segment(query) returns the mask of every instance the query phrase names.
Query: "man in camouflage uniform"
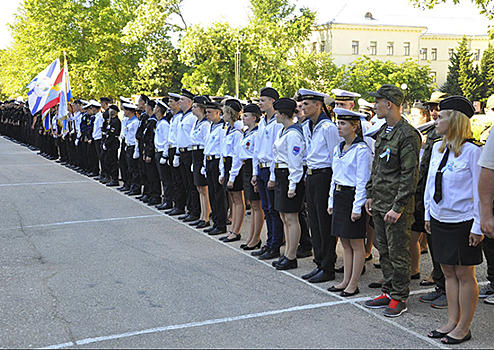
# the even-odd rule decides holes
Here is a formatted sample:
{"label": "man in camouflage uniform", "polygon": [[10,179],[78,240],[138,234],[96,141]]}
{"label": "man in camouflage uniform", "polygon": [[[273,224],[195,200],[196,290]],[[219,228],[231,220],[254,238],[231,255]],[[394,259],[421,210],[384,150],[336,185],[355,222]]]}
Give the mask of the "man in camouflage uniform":
{"label": "man in camouflage uniform", "polygon": [[409,295],[409,290],[411,267],[410,242],[414,208],[414,195],[417,187],[421,141],[418,131],[402,118],[400,111],[400,107],[404,99],[403,91],[394,85],[385,84],[376,92],[367,93],[375,98],[378,118],[385,118],[386,122],[376,134],[375,153],[370,180],[366,187],[367,193],[366,210],[373,218],[382,270],[384,277],[383,294],[376,298],[365,302],[365,306],[372,308],[381,308],[385,306],[384,315],[391,317],[399,316],[407,310],[406,301]]}

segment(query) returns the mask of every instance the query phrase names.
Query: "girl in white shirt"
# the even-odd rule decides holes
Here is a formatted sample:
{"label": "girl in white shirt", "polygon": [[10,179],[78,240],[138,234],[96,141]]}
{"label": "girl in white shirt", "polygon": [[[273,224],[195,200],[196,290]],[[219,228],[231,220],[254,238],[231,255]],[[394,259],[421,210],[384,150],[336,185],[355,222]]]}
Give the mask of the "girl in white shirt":
{"label": "girl in white shirt", "polygon": [[439,103],[440,114],[435,122],[437,134],[443,137],[442,141],[436,143],[433,148],[424,196],[425,214],[425,228],[432,238],[435,260],[440,263],[446,279],[446,293],[448,301],[448,322],[436,330],[429,332],[428,337],[439,338],[446,344],[458,344],[471,338],[470,325],[477,305],[479,292],[474,267],[482,262],[481,242],[483,238],[480,228],[478,186],[478,177],[481,169],[477,164],[482,149],[471,140],[472,134],[470,120],[474,113],[474,109],[470,101],[461,96],[450,96]]}
{"label": "girl in white shirt", "polygon": [[341,292],[340,296],[347,297],[359,294],[358,282],[364,266],[366,253],[364,242],[366,235],[366,219],[365,210],[361,210],[366,200],[366,193],[365,186],[370,177],[372,160],[372,151],[362,137],[361,114],[341,108],[335,108],[334,110],[338,117],[338,134],[345,140],[335,147],[333,155],[333,173],[328,202],[328,212],[332,217],[332,235],[340,238],[344,251],[344,280],[339,284],[327,289],[332,292]]}

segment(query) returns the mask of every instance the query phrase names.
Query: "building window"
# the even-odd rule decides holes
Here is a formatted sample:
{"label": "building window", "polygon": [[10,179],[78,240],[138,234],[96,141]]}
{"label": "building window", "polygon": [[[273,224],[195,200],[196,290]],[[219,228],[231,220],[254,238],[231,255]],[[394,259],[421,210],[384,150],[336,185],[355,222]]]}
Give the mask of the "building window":
{"label": "building window", "polygon": [[312,48],[312,52],[316,52],[317,50],[317,42],[313,42]]}
{"label": "building window", "polygon": [[481,60],[480,59],[480,49],[476,49],[474,55],[474,59],[477,61]]}
{"label": "building window", "polygon": [[394,43],[392,42],[388,42],[387,45],[387,55],[390,56],[394,55]]}
{"label": "building window", "polygon": [[371,41],[370,44],[369,51],[369,55],[377,55],[377,42],[375,41]]}
{"label": "building window", "polygon": [[410,56],[410,42],[404,42],[403,51],[403,55],[406,56]]}
{"label": "building window", "polygon": [[352,55],[358,55],[359,53],[359,41],[352,41]]}
{"label": "building window", "polygon": [[431,60],[437,60],[437,48],[432,48],[431,51]]}
{"label": "building window", "polygon": [[434,83],[438,82],[436,81],[437,79],[437,73],[435,72],[431,72],[432,82]]}
{"label": "building window", "polygon": [[453,48],[449,48],[448,51],[448,56],[450,60],[453,58],[454,50]]}
{"label": "building window", "polygon": [[325,52],[325,41],[321,41],[320,50],[321,52]]}
{"label": "building window", "polygon": [[427,60],[427,48],[422,48],[420,51],[421,60]]}

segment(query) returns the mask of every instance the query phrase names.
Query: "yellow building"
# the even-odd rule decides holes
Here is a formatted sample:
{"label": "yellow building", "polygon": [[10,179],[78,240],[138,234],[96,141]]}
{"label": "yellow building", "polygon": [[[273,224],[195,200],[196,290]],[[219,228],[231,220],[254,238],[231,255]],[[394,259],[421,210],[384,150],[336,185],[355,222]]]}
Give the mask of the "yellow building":
{"label": "yellow building", "polygon": [[339,66],[347,64],[364,55],[383,61],[389,60],[398,64],[402,63],[407,59],[412,58],[423,64],[429,65],[435,82],[439,88],[445,81],[448,71],[449,59],[464,35],[467,38],[471,52],[475,54],[475,62],[479,63],[484,51],[489,46],[488,27],[488,21],[470,18],[449,18],[417,16],[416,11],[410,10],[411,14],[387,15],[361,11],[351,8],[346,11],[344,9],[331,21],[315,26],[308,43],[308,50],[315,52],[326,52],[332,55],[335,64]]}

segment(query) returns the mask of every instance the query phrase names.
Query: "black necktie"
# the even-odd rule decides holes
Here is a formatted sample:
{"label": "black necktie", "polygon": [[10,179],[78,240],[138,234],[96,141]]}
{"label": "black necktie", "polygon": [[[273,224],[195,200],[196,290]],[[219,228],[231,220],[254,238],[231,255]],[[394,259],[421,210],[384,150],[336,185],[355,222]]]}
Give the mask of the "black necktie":
{"label": "black necktie", "polygon": [[449,153],[449,148],[446,148],[446,149],[440,164],[436,173],[435,182],[435,190],[434,197],[433,197],[435,202],[438,203],[441,201],[442,197],[442,180],[443,174],[442,170],[446,165],[448,159]]}

